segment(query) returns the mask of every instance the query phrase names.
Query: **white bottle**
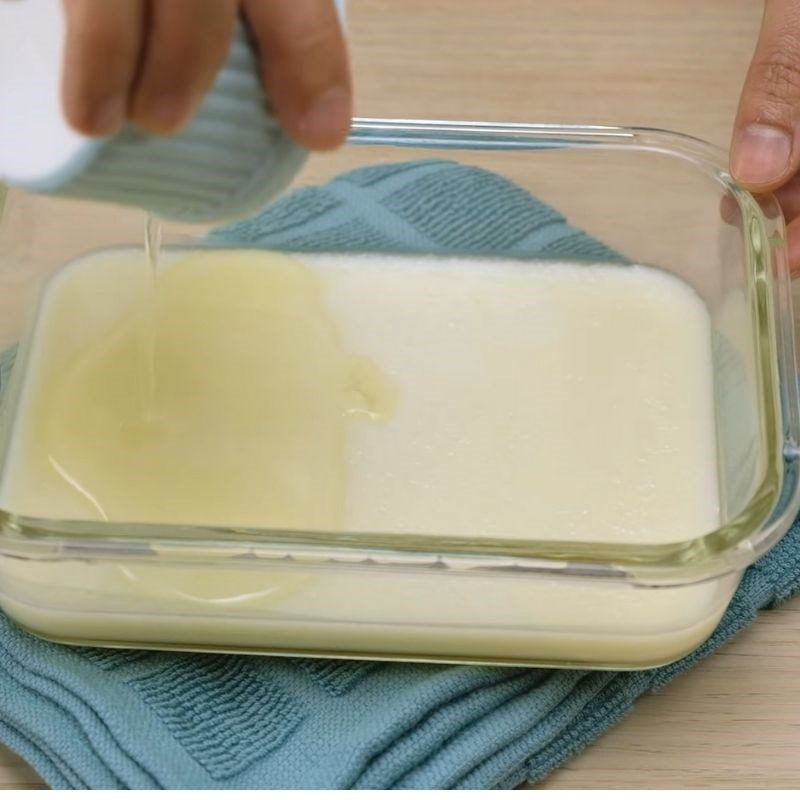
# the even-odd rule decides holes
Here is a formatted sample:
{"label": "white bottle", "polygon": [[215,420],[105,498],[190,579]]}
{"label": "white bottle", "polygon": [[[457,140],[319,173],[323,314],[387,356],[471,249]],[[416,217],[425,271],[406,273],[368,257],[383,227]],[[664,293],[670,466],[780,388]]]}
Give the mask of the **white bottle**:
{"label": "white bottle", "polygon": [[[151,136],[128,124],[116,137],[105,139],[88,138],[72,130],[63,116],[60,93],[65,27],[61,3],[54,0],[10,0],[0,4],[0,181],[35,191],[137,206],[163,218],[199,222],[242,217],[263,207],[288,185],[304,161],[307,153],[284,133],[268,109],[255,58],[243,26],[239,26],[227,60],[207,98],[185,130],[175,137]],[[341,17],[344,2],[336,3]]]}

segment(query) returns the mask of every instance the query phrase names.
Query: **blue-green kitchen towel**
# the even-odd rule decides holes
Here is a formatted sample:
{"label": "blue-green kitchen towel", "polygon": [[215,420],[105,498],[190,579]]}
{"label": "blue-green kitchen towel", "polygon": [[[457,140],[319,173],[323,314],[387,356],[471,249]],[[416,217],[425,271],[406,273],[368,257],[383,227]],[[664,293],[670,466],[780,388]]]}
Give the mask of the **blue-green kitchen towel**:
{"label": "blue-green kitchen towel", "polygon": [[[304,788],[465,788],[512,787],[526,780],[539,780],[629,712],[638,697],[669,682],[753,622],[759,611],[790,598],[800,584],[800,526],[796,525],[780,544],[748,571],[727,614],[710,641],[682,662],[662,669],[629,673],[391,664],[215,655],[190,655],[68,648],[37,640],[0,615],[0,738],[27,759],[52,786],[62,788]],[[340,176],[327,186],[298,190],[252,221],[235,226],[234,235],[257,245],[299,250],[404,249],[412,247],[435,252],[482,249],[513,254],[615,258],[607,248],[569,226],[562,216],[503,178],[445,161],[423,161],[362,169]]]}

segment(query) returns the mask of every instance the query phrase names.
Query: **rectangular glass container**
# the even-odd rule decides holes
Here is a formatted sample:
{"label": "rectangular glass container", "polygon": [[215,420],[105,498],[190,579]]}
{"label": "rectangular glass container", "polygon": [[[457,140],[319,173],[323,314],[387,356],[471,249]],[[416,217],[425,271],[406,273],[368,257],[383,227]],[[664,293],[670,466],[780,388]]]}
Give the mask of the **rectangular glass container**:
{"label": "rectangular glass container", "polygon": [[[606,245],[609,263],[629,262],[658,268],[690,285],[708,310],[714,343],[712,361],[720,526],[709,531],[678,531],[670,544],[625,544],[556,539],[532,529],[528,538],[504,537],[503,529],[475,538],[437,535],[436,530],[407,533],[250,529],[104,522],[19,515],[0,508],[0,607],[20,625],[44,638],[81,645],[474,663],[625,668],[650,667],[676,660],[698,646],[713,630],[733,596],[743,571],[786,533],[798,510],[798,397],[790,287],[780,211],[771,199],[756,199],[730,181],[719,152],[703,142],[676,133],[632,128],[357,119],[347,147],[335,154],[311,158],[292,189],[322,184],[348,169],[420,159],[444,159],[501,176],[558,211],[568,223]],[[29,320],[46,281],[67,263],[99,249],[142,246],[144,218],[137,210],[10,192],[0,201],[0,348],[18,347],[13,368],[2,371],[1,469],[9,469],[8,446],[18,416],[32,329]],[[468,234],[481,218],[479,194],[463,197],[465,229],[459,233],[457,207],[446,251],[465,255],[521,258],[514,245]],[[201,246],[210,230],[164,224],[164,244]],[[432,240],[418,237],[415,244],[388,248],[410,256],[438,252]],[[416,185],[416,202],[424,203],[440,190],[436,183]],[[542,251],[536,260],[564,260],[562,253]],[[303,250],[303,242],[287,242],[285,250]],[[356,252],[370,253],[369,236]],[[324,251],[338,249],[333,236]],[[241,244],[250,247],[244,225]],[[592,264],[605,260],[593,251]]]}

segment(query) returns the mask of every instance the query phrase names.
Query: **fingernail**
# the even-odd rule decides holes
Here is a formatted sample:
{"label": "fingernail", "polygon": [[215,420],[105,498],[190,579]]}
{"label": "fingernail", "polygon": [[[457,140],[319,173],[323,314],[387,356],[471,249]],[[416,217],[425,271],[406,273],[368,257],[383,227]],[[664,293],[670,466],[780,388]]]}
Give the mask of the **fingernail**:
{"label": "fingernail", "polygon": [[731,157],[731,170],[734,178],[744,184],[755,186],[770,183],[780,178],[788,169],[792,150],[792,140],[786,132],[778,128],[760,124],[751,124],[739,131],[734,140]]}
{"label": "fingernail", "polygon": [[309,147],[323,149],[337,146],[344,138],[350,126],[350,94],[348,90],[342,87],[335,87],[326,91],[314,100],[303,116],[299,128],[302,143]]}
{"label": "fingernail", "polygon": [[125,120],[126,110],[126,104],[124,95],[118,95],[106,99],[98,104],[90,118],[91,134],[97,136],[110,136],[118,132]]}
{"label": "fingernail", "polygon": [[183,126],[189,115],[192,104],[191,99],[181,93],[159,95],[136,108],[136,118],[146,129],[158,134],[170,134],[177,133]]}

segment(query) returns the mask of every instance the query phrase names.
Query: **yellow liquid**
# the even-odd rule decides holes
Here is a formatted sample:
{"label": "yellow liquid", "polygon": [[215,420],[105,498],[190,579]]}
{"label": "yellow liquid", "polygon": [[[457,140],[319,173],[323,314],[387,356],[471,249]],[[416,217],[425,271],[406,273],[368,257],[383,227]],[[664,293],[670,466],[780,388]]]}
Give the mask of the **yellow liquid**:
{"label": "yellow liquid", "polygon": [[22,514],[63,518],[531,539],[538,538],[627,543],[667,543],[698,536],[717,527],[719,512],[709,316],[701,300],[682,282],[650,268],[454,259],[319,255],[294,258],[260,251],[199,251],[166,258],[158,278],[153,411],[145,411],[150,364],[141,334],[151,329],[152,287],[140,253],[100,253],[71,264],[49,285],[40,307],[9,455],[0,488],[0,507]]}
{"label": "yellow liquid", "polygon": [[[349,426],[373,424],[391,412],[394,390],[371,363],[344,350],[337,328],[325,310],[320,280],[309,270],[288,256],[244,251],[195,253],[173,260],[158,277],[158,319],[152,320],[152,287],[145,287],[138,300],[90,340],[69,354],[53,336],[39,357],[38,386],[32,387],[23,434],[27,441],[19,455],[29,463],[15,468],[18,477],[48,469],[60,476],[60,492],[77,518],[215,525],[329,529],[344,526],[346,481],[345,446]],[[142,266],[132,254],[87,261],[60,277],[63,284],[42,325],[58,330],[67,316],[74,324],[89,296],[115,291],[108,281],[134,285]],[[151,377],[146,336],[154,332],[155,371]],[[25,510],[36,513],[30,491],[20,484]]]}

